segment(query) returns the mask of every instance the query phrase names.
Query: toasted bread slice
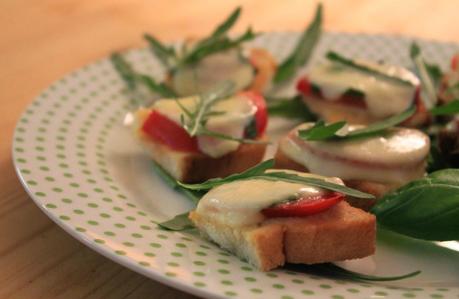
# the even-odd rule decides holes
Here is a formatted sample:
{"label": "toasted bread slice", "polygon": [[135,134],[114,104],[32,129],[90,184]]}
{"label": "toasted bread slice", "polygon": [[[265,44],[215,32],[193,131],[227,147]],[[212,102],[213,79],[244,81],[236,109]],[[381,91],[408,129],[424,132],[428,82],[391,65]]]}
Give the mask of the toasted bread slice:
{"label": "toasted bread slice", "polygon": [[[348,196],[346,200],[353,206],[365,210],[369,210],[375,203],[377,199],[381,197],[385,194],[397,188],[397,185],[388,184],[384,184],[376,182],[367,181],[359,180],[343,180],[346,186],[374,195],[377,198],[374,200],[368,199],[364,199],[349,197]],[[291,159],[286,155],[278,147],[278,149],[275,155],[275,168],[282,169],[288,169],[305,172],[310,171],[304,166]]]}
{"label": "toasted bread slice", "polygon": [[139,136],[144,146],[151,155],[152,159],[157,163],[176,179],[183,182],[190,183],[195,183],[218,177],[225,177],[231,174],[241,172],[257,164],[262,160],[265,153],[266,144],[241,144],[237,150],[218,158],[213,158],[201,153],[192,153],[176,151],[165,145],[153,141],[145,137]]}
{"label": "toasted bread slice", "polygon": [[375,238],[376,232],[375,217],[359,209],[354,208],[345,202],[341,202],[324,212],[304,217],[273,218],[266,220],[257,226],[243,227],[232,227],[228,225],[215,222],[203,215],[194,212],[190,212],[190,218],[199,230],[203,236],[211,240],[252,264],[262,271],[268,271],[286,263],[295,263],[310,264],[345,260],[365,257],[375,253]]}

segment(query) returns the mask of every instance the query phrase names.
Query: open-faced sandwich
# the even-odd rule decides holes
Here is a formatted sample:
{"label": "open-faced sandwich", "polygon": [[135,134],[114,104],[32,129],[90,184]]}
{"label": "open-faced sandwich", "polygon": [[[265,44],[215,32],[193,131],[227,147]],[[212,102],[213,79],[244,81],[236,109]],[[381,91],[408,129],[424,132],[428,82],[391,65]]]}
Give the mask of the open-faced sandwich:
{"label": "open-faced sandwich", "polygon": [[[429,137],[421,131],[416,129],[397,127],[390,128],[376,134],[366,131],[367,127],[360,125],[349,125],[340,130],[347,130],[341,135],[328,136],[331,138],[315,138],[313,131],[319,128],[312,123],[305,123],[295,128],[280,140],[277,152],[275,156],[276,167],[310,172],[321,175],[341,177],[346,185],[359,190],[373,194],[378,198],[390,191],[394,190],[414,180],[424,176],[430,147]],[[370,208],[374,201],[364,201],[350,198],[350,202],[354,205],[366,209]]]}
{"label": "open-faced sandwich", "polygon": [[136,113],[135,133],[156,163],[178,180],[185,182],[198,182],[215,177],[223,177],[233,173],[242,171],[260,162],[264,156],[266,145],[263,139],[267,124],[267,117],[265,101],[261,95],[254,92],[249,92],[227,95],[212,92],[204,95],[173,99],[162,99],[155,102],[151,107],[139,109]]}
{"label": "open-faced sandwich", "polygon": [[429,118],[423,103],[420,98],[420,81],[414,74],[402,67],[381,63],[359,60],[352,60],[333,52],[328,52],[326,62],[312,67],[308,74],[298,81],[297,88],[309,109],[327,122],[332,122],[344,120],[353,124],[368,124],[399,114],[415,104],[417,111],[405,124],[413,127],[427,122]]}
{"label": "open-faced sandwich", "polygon": [[281,171],[268,171],[260,176],[232,181],[212,188],[200,201],[196,209],[190,213],[190,218],[202,235],[247,261],[264,272],[289,263],[313,264],[366,257],[374,253],[376,228],[374,216],[351,206],[344,199],[345,195],[334,188],[346,188],[339,178],[332,178],[286,170]]}

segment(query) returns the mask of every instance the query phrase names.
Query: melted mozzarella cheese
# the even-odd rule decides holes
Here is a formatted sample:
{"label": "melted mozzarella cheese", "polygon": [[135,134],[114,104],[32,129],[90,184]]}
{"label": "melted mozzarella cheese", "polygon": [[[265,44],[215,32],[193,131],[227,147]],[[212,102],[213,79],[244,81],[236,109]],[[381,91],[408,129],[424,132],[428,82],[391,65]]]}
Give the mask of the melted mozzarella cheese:
{"label": "melted mozzarella cheese", "polygon": [[[235,96],[230,98],[219,101],[213,106],[212,111],[217,112],[223,112],[209,118],[206,124],[208,130],[236,138],[243,138],[245,127],[249,124],[256,111],[256,107],[243,96]],[[240,144],[236,141],[228,140],[206,136],[198,136],[198,145],[201,151],[211,157],[216,158],[220,157],[230,152],[237,150]],[[171,99],[164,99],[155,102],[151,108],[168,117],[179,125],[181,125],[181,115],[185,116],[183,112],[175,100]],[[182,106],[190,111],[194,110],[200,98],[196,97],[189,97],[178,100]]]}
{"label": "melted mozzarella cheese", "polygon": [[217,84],[224,81],[232,81],[235,85],[235,91],[242,90],[250,85],[254,77],[254,69],[250,64],[241,57],[237,49],[218,53],[208,56],[203,59],[196,65],[187,66],[177,69],[172,75],[172,86],[175,92],[182,96],[187,96],[202,93],[208,91]]}
{"label": "melted mozzarella cheese", "polygon": [[[386,183],[404,183],[423,176],[425,169],[425,161],[429,152],[430,144],[429,137],[419,130],[404,128],[394,128],[384,135],[361,139],[337,141],[306,141],[299,138],[297,132],[302,129],[309,128],[313,124],[303,124],[295,129],[285,138],[280,142],[280,149],[292,160],[304,166],[311,172],[330,176],[337,176],[345,180],[362,180]],[[356,130],[359,126],[350,126],[349,131]]]}
{"label": "melted mozzarella cheese", "polygon": [[[261,210],[289,199],[312,196],[318,196],[326,192],[321,188],[309,186],[302,184],[292,183],[281,181],[270,181],[258,179],[251,179],[231,182],[217,187],[209,191],[200,201],[196,211],[220,223],[232,226],[256,225],[264,220]],[[341,180],[337,178],[327,178],[316,175],[297,172],[286,170],[282,171],[296,174],[307,177],[317,177],[336,184],[343,184]]]}
{"label": "melted mozzarella cheese", "polygon": [[404,79],[413,83],[413,86],[407,85],[392,81],[337,64],[331,63],[315,66],[308,75],[310,82],[320,87],[320,89],[324,98],[331,101],[338,100],[347,90],[352,89],[360,91],[364,93],[368,112],[372,115],[378,118],[383,118],[400,113],[408,108],[412,103],[419,81],[416,76],[404,68],[383,64],[377,64],[358,61],[361,63],[388,75],[398,77]]}

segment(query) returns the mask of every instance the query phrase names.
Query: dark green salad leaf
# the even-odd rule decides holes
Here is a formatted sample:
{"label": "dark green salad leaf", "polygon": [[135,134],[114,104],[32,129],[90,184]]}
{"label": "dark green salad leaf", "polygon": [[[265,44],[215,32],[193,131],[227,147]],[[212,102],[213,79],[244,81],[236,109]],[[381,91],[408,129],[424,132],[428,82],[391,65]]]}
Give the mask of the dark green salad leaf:
{"label": "dark green salad leaf", "polygon": [[346,121],[342,121],[326,125],[324,121],[320,121],[316,122],[314,126],[308,129],[302,130],[298,132],[299,137],[306,140],[315,141],[324,140],[337,137],[336,133],[346,125]]}
{"label": "dark green salad leaf", "polygon": [[452,115],[459,114],[459,100],[456,99],[456,100],[451,101],[444,105],[435,107],[430,110],[430,113],[433,115]]}
{"label": "dark green salad leaf", "polygon": [[333,51],[329,51],[326,56],[327,59],[333,62],[338,63],[347,67],[355,69],[359,71],[385,79],[397,83],[406,85],[413,86],[412,82],[404,79],[397,76],[392,76],[369,66],[365,64],[362,64],[356,61],[343,56]]}
{"label": "dark green salad leaf", "polygon": [[178,182],[179,185],[190,190],[208,190],[215,187],[235,181],[251,179],[257,179],[273,181],[282,181],[296,183],[320,187],[325,189],[342,193],[352,197],[368,199],[374,198],[374,196],[354,189],[349,188],[343,185],[335,184],[320,178],[299,176],[297,174],[280,171],[266,172],[266,170],[274,166],[274,161],[271,159],[263,162],[241,173],[232,175],[225,178],[221,178],[211,179],[203,183],[197,184],[187,184]]}
{"label": "dark green salad leaf", "polygon": [[384,120],[369,125],[361,129],[358,129],[350,132],[345,135],[335,135],[336,132],[346,125],[346,122],[337,122],[326,126],[322,121],[317,122],[313,128],[302,130],[298,132],[300,138],[307,140],[316,141],[334,140],[334,141],[354,139],[355,138],[363,138],[380,134],[392,127],[396,126],[409,118],[416,112],[416,108],[413,106],[402,113],[388,118]]}
{"label": "dark green salad leaf", "polygon": [[386,195],[372,208],[371,212],[376,215],[379,224],[388,229],[401,234],[420,239],[440,241],[459,240],[459,169],[445,169],[430,174],[425,178],[413,181],[397,190]]}
{"label": "dark green salad leaf", "polygon": [[308,273],[321,275],[333,278],[353,280],[356,281],[392,281],[404,279],[412,277],[418,275],[422,271],[415,271],[407,274],[394,276],[379,276],[369,275],[363,274],[348,270],[331,263],[324,263],[320,264],[307,265],[299,264],[289,264],[285,267],[288,269],[297,272],[304,272]]}
{"label": "dark green salad leaf", "polygon": [[268,113],[271,116],[276,116],[283,117],[291,119],[298,119],[304,121],[315,121],[319,118],[315,114],[310,111],[308,107],[304,103],[301,98],[301,96],[296,96],[292,98],[278,99],[268,99],[267,103]]}
{"label": "dark green salad leaf", "polygon": [[157,224],[160,228],[167,230],[174,231],[181,231],[190,229],[194,229],[194,226],[190,219],[188,218],[189,212],[185,212],[187,213],[180,214],[171,219]]}
{"label": "dark green salad leaf", "polygon": [[117,53],[113,53],[111,56],[111,61],[113,66],[120,76],[126,83],[129,89],[133,91],[137,88],[139,84],[146,86],[149,90],[160,95],[164,97],[174,97],[177,95],[172,90],[162,83],[158,83],[151,77],[147,75],[143,74],[137,73],[132,66],[121,54]]}
{"label": "dark green salad leaf", "polygon": [[296,46],[292,53],[282,62],[277,71],[274,77],[273,82],[277,84],[283,82],[292,78],[295,74],[298,68],[306,64],[311,56],[320,38],[322,30],[322,4],[319,4],[316,9],[314,18],[303,33]]}
{"label": "dark green salad leaf", "polygon": [[430,109],[436,105],[438,101],[437,92],[437,88],[441,78],[441,70],[437,67],[427,64],[424,59],[421,52],[419,45],[413,42],[410,48],[410,56],[414,64],[421,81],[421,86],[425,96],[421,97],[424,101],[426,107]]}

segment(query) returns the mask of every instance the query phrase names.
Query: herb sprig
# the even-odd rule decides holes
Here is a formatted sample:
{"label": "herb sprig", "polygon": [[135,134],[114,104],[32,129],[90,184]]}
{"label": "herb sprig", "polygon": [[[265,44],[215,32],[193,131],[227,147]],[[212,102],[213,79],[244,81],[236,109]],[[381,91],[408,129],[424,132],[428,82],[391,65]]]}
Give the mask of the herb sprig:
{"label": "herb sprig", "polygon": [[343,56],[334,51],[330,51],[326,54],[326,58],[331,61],[345,66],[365,73],[383,78],[387,80],[401,84],[410,86],[414,86],[412,82],[404,79],[397,76],[393,76],[380,71],[365,64],[360,63],[356,61]]}
{"label": "herb sprig", "polygon": [[187,184],[178,182],[179,185],[190,190],[207,190],[231,182],[240,180],[255,179],[274,181],[280,181],[303,184],[320,187],[329,190],[339,192],[352,197],[367,199],[372,199],[374,196],[345,186],[329,182],[323,179],[312,177],[305,177],[292,173],[280,171],[266,172],[266,170],[274,166],[274,160],[271,159],[263,162],[241,173],[232,175],[225,178],[219,178],[211,179],[203,183],[197,184]]}
{"label": "herb sprig", "polygon": [[164,97],[176,97],[176,93],[163,83],[158,83],[151,77],[147,75],[136,72],[132,66],[121,54],[117,53],[113,53],[110,58],[112,64],[117,71],[120,76],[126,83],[126,84],[131,91],[136,91],[140,84],[148,88],[152,92]]}
{"label": "herb sprig", "polygon": [[436,116],[443,115],[452,115],[459,114],[459,100],[456,99],[456,100],[451,101],[446,104],[432,108],[430,111],[431,114]]}
{"label": "herb sprig", "polygon": [[322,121],[317,122],[313,127],[303,130],[299,130],[298,134],[301,139],[315,141],[335,140],[336,141],[367,137],[377,135],[382,133],[386,130],[403,122],[412,116],[416,112],[416,108],[413,106],[402,113],[388,118],[384,120],[369,125],[363,128],[348,132],[347,134],[343,134],[337,135],[336,133],[346,125],[346,122],[341,121],[327,125]]}
{"label": "herb sprig", "polygon": [[421,81],[421,85],[425,96],[421,98],[423,99],[425,104],[428,109],[432,108],[436,105],[438,101],[437,90],[438,84],[442,75],[441,70],[437,67],[426,63],[422,55],[421,50],[418,44],[413,42],[410,47],[410,56],[414,64]]}
{"label": "herb sprig", "polygon": [[295,74],[298,68],[305,65],[308,61],[312,54],[321,36],[322,30],[322,5],[321,3],[317,6],[314,18],[303,33],[297,44],[295,48],[289,56],[282,62],[277,71],[272,81],[276,84],[286,81],[292,78]]}

